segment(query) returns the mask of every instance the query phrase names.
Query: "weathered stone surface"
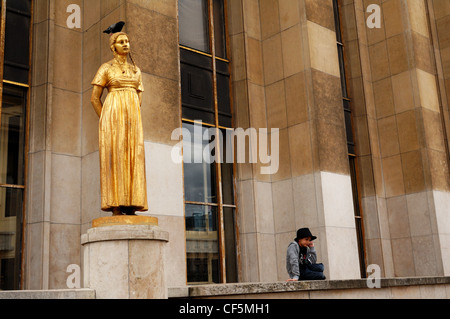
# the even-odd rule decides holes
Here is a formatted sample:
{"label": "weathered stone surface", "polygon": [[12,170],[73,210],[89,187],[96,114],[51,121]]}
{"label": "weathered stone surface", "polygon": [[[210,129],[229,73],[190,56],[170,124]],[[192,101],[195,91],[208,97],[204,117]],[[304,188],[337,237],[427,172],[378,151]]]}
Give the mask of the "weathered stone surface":
{"label": "weathered stone surface", "polygon": [[[345,298],[394,298],[401,291],[407,290],[414,291],[416,294],[409,296],[405,294],[405,298],[417,298],[416,293],[423,297],[432,296],[439,298],[450,298],[450,277],[411,277],[407,278],[384,278],[380,279],[380,288],[369,288],[367,284],[367,279],[341,280],[309,281],[287,282],[259,283],[247,283],[204,285],[175,288],[169,288],[169,298],[226,298],[230,297],[241,298],[245,297],[258,298],[296,298],[300,296],[303,298],[313,298],[317,297],[324,298],[340,297]],[[430,295],[430,289],[433,291]],[[421,295],[422,290],[424,295]]]}
{"label": "weathered stone surface", "polygon": [[0,291],[0,299],[95,299],[96,297],[95,290],[91,289],[62,289],[60,290],[36,290],[14,291]]}

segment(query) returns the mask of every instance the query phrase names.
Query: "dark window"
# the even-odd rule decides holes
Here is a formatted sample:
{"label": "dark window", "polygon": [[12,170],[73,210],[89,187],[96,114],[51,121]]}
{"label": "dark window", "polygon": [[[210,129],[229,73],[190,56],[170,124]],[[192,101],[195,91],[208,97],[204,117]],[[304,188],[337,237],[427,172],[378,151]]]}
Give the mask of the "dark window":
{"label": "dark window", "polygon": [[[187,263],[187,279],[189,283],[237,282],[236,221],[236,214],[234,180],[234,163],[225,160],[225,152],[230,151],[225,142],[225,138],[233,124],[232,117],[229,63],[227,56],[225,12],[223,0],[179,0],[180,55],[183,128],[190,134],[183,138],[186,235]],[[214,160],[205,160],[203,154],[211,155]]]}
{"label": "dark window", "polygon": [[7,0],[6,19],[5,37],[4,60],[4,79],[20,83],[28,83],[29,64],[30,54],[30,44],[29,40],[30,34],[31,10],[31,1],[17,0]]}
{"label": "dark window", "polygon": [[214,34],[215,52],[215,56],[223,58],[227,58],[227,54],[226,49],[227,51],[226,40],[226,31],[224,1],[222,0],[213,0]]}
{"label": "dark window", "polygon": [[180,44],[187,47],[205,52],[210,52],[209,27],[209,23],[208,0],[178,0],[179,12],[179,38]]}
{"label": "dark window", "polygon": [[194,120],[201,120],[206,123],[211,124],[215,124],[215,109],[213,83],[213,72],[211,64],[211,58],[196,53],[182,48],[180,53],[181,65],[181,85],[182,95],[183,117]]}
{"label": "dark window", "polygon": [[31,8],[32,2],[28,0],[0,0],[1,13],[0,20],[6,27],[0,30],[0,44],[4,45],[0,50],[0,63],[3,67],[0,73],[1,98],[0,103],[0,290],[16,290],[21,288],[23,220],[25,185],[25,176],[27,133],[27,121],[29,85],[31,17]]}
{"label": "dark window", "polygon": [[25,136],[26,114],[26,97],[27,89],[25,88],[4,84],[3,87],[3,92],[1,114],[0,139],[0,184],[19,185],[24,185]]}

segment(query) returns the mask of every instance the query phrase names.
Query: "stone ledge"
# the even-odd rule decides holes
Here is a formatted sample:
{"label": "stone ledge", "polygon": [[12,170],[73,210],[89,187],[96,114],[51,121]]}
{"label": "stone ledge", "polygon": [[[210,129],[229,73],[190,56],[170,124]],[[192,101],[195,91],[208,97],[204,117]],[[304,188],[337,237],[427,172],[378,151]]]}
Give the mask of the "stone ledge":
{"label": "stone ledge", "polygon": [[[356,289],[378,290],[376,289],[369,289],[367,285],[367,279],[354,279],[350,280],[336,280],[314,281],[284,282],[262,283],[243,283],[202,285],[194,286],[169,288],[169,298],[200,298],[223,297],[236,297],[248,295],[261,295],[285,293],[319,291],[342,291]],[[400,287],[407,287],[433,285],[450,285],[450,277],[408,277],[406,278],[382,278],[380,281],[381,289]],[[447,294],[450,299],[450,290]]]}
{"label": "stone ledge", "polygon": [[119,216],[112,216],[97,218],[92,221],[92,228],[111,226],[130,225],[143,225],[158,226],[158,219],[155,217],[139,215],[135,215],[131,216],[127,215],[123,215]]}
{"label": "stone ledge", "polygon": [[0,291],[0,299],[96,299],[96,295],[95,290],[89,289],[63,289],[61,290],[34,290],[12,291]]}
{"label": "stone ledge", "polygon": [[115,225],[111,226],[105,226],[94,228],[89,229],[86,234],[81,235],[81,244],[84,245],[91,242],[112,241],[117,240],[152,240],[169,241],[169,233],[160,229],[158,226],[150,225]]}

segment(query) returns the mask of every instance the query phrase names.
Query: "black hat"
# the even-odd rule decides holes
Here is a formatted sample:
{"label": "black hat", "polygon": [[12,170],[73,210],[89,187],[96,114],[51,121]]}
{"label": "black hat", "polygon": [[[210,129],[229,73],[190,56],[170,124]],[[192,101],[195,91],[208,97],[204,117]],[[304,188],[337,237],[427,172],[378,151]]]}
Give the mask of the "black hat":
{"label": "black hat", "polygon": [[299,241],[297,240],[308,237],[311,237],[311,240],[315,240],[317,237],[312,235],[311,230],[310,232],[309,228],[302,228],[297,230],[297,238],[296,236],[295,241]]}

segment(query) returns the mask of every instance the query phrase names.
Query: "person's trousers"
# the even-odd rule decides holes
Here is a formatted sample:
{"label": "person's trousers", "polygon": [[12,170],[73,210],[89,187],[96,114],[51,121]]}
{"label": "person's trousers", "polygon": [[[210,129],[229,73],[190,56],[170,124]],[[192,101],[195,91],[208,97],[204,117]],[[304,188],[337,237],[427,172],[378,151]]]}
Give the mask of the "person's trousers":
{"label": "person's trousers", "polygon": [[324,265],[321,263],[317,264],[308,264],[304,269],[302,268],[300,272],[300,280],[322,280],[326,279],[326,278],[323,273],[324,269]]}

